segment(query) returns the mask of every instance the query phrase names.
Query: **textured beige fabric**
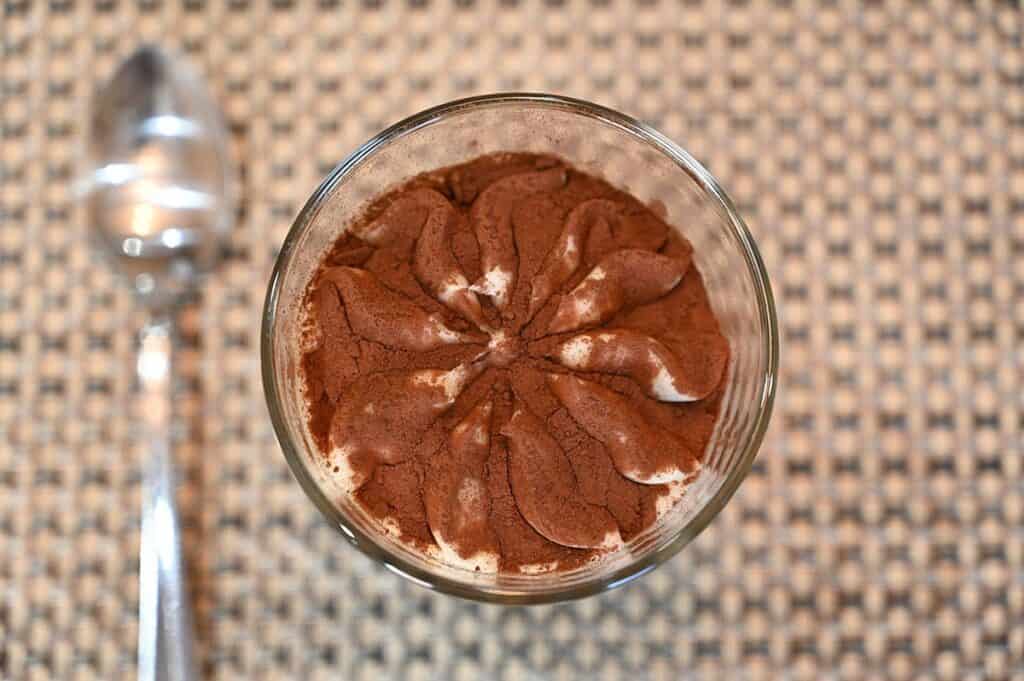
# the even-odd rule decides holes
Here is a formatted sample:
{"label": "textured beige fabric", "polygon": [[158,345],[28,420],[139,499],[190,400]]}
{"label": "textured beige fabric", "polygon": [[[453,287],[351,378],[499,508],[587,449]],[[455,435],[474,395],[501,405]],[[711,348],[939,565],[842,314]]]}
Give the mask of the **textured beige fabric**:
{"label": "textured beige fabric", "polygon": [[[178,414],[191,427],[178,450],[189,471],[183,491],[204,665],[212,679],[308,679],[1024,679],[1024,57],[1021,9],[1011,2],[617,2],[276,2],[8,2],[0,15],[0,643],[0,679],[120,679],[134,676],[139,452],[123,415],[131,384],[133,302],[84,249],[85,224],[71,193],[91,90],[143,39],[185,51],[209,79],[227,114],[243,169],[244,210],[227,264],[186,318]],[[368,136],[402,116],[453,97],[502,89],[548,90],[589,98],[652,122],[706,163],[737,200],[762,248],[778,297],[783,333],[783,372],[774,424],[754,470],[726,511],[692,547],[635,585],[578,603],[525,609],[475,605],[428,593],[378,568],[341,541],[293,483],[271,432],[259,380],[258,328],[266,278],[292,217],[325,172]]]}

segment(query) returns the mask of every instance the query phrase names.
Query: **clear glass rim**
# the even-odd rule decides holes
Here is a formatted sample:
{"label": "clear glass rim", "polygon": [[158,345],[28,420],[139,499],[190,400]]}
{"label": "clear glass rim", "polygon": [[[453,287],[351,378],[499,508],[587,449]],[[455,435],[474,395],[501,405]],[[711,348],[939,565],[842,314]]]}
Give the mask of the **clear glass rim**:
{"label": "clear glass rim", "polygon": [[[392,125],[360,146],[326,176],[295,218],[274,265],[266,295],[261,328],[261,363],[264,392],[275,433],[292,473],[309,498],[342,536],[388,569],[426,588],[473,600],[505,604],[549,603],[580,598],[621,586],[645,574],[672,557],[697,536],[725,506],[751,468],[769,424],[776,391],[779,354],[777,314],[767,272],[752,236],[731,200],[713,176],[695,158],[657,130],[620,112],[583,100],[542,93],[498,93],[455,100],[417,113]],[[282,277],[291,264],[299,239],[341,180],[384,145],[444,118],[471,109],[504,106],[523,105],[552,108],[599,120],[641,140],[668,157],[696,181],[703,191],[720,205],[739,244],[754,283],[767,363],[762,379],[756,420],[741,449],[737,464],[730,471],[718,491],[685,526],[679,528],[663,546],[610,573],[582,583],[535,592],[512,593],[487,590],[428,572],[382,549],[335,507],[307,470],[303,455],[305,447],[292,439],[282,406],[272,345]]]}

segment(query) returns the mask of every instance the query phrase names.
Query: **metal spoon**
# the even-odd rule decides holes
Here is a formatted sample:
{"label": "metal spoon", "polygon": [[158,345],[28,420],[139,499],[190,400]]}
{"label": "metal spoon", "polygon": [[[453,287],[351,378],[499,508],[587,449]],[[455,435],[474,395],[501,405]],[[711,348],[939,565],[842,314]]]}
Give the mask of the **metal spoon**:
{"label": "metal spoon", "polygon": [[149,312],[149,319],[140,334],[137,374],[140,390],[138,423],[151,452],[143,467],[139,611],[139,681],[190,681],[198,678],[193,652],[192,618],[185,584],[171,442],[172,355],[175,309],[217,261],[224,241],[235,223],[234,173],[229,158],[227,134],[219,111],[201,82],[188,68],[154,47],[144,47],[128,58],[95,97],[89,132],[89,167],[83,188],[93,239],[99,250],[130,283]]}

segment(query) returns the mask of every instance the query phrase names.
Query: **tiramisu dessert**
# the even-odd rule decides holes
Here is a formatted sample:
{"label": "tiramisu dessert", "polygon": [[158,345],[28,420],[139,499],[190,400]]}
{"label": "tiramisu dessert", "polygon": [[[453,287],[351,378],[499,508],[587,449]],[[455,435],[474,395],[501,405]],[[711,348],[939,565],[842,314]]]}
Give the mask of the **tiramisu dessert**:
{"label": "tiramisu dessert", "polygon": [[730,352],[691,257],[692,248],[652,207],[555,157],[504,152],[423,174],[376,199],[331,247],[306,292],[307,321],[301,366],[308,405],[308,423],[328,475],[387,531],[419,551],[452,566],[488,572],[566,571],[609,553],[651,525],[680,498],[698,470],[717,417]]}

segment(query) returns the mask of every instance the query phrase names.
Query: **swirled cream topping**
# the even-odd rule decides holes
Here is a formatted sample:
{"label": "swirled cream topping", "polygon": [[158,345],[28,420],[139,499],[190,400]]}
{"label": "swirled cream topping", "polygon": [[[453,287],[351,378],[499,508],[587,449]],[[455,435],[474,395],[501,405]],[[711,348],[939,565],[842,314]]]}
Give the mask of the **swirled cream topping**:
{"label": "swirled cream topping", "polygon": [[485,572],[567,570],[612,550],[646,528],[681,497],[697,472],[716,417],[730,350],[709,304],[690,246],[653,211],[634,198],[552,157],[501,153],[423,175],[378,199],[334,244],[306,292],[308,319],[301,365],[309,408],[309,424],[329,474],[387,530],[445,563]]}

